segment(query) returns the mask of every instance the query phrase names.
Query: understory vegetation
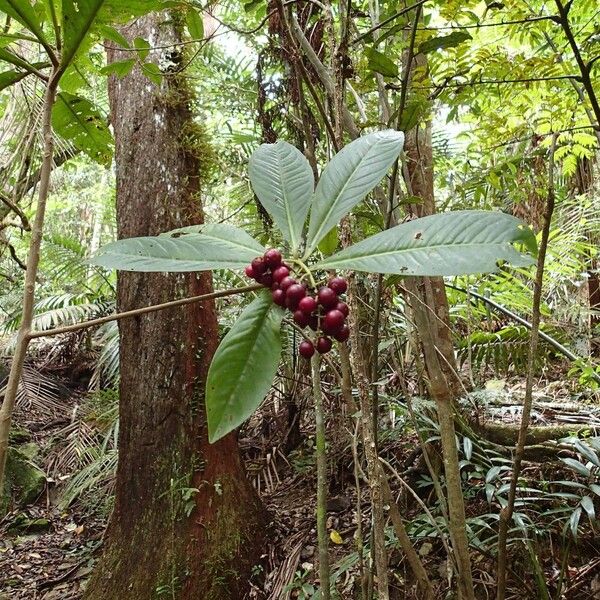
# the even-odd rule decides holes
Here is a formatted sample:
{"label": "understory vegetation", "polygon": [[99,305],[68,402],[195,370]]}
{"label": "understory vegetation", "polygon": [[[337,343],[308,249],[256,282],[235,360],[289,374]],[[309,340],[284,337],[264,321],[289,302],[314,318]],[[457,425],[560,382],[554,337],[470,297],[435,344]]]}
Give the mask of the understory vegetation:
{"label": "understory vegetation", "polygon": [[[150,518],[139,526],[135,541],[121,541],[135,563],[148,561],[153,598],[214,598],[349,600],[529,598],[548,600],[600,598],[600,152],[600,11],[593,0],[420,1],[260,2],[132,1],[0,0],[0,599],[103,599],[100,564],[107,564],[131,505],[141,502],[167,524],[160,530]],[[144,480],[130,482],[132,448],[148,433],[155,451],[175,456],[163,489],[143,496]],[[153,319],[177,319],[191,315],[185,339],[151,338]],[[164,211],[138,209],[129,215],[123,200],[133,179]],[[256,553],[241,528],[238,502],[256,514]],[[118,114],[120,92],[132,107],[151,99],[146,113]],[[167,149],[146,132],[173,128],[179,133]],[[136,387],[147,378],[148,394],[122,404],[137,372]],[[239,452],[245,475],[222,465]],[[172,550],[157,568],[154,546]],[[177,181],[170,181],[166,161],[177,161]],[[124,335],[138,352],[123,359]],[[203,565],[204,589],[194,578],[195,563]],[[205,335],[214,316],[219,340]],[[168,346],[174,364],[155,357]],[[157,394],[167,399],[159,408],[148,403]],[[172,281],[177,297],[160,296]]]}

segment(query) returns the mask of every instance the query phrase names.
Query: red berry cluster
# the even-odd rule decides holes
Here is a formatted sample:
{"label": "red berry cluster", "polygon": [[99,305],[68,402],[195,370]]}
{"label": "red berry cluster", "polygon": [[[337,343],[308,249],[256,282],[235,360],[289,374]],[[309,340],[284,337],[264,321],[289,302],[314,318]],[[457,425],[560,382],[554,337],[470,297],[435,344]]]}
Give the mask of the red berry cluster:
{"label": "red berry cluster", "polygon": [[274,304],[287,308],[292,312],[295,323],[302,328],[309,326],[312,330],[321,334],[314,343],[309,340],[302,341],[299,346],[299,354],[307,359],[311,358],[316,350],[323,355],[332,349],[332,337],[339,342],[348,341],[350,330],[345,321],[349,313],[348,305],[338,298],[347,291],[347,281],[341,277],[332,277],[326,286],[321,287],[315,295],[306,284],[299,282],[290,275],[291,268],[282,262],[282,255],[277,249],[270,249],[265,252],[264,256],[255,258],[245,270],[247,276],[271,289]]}

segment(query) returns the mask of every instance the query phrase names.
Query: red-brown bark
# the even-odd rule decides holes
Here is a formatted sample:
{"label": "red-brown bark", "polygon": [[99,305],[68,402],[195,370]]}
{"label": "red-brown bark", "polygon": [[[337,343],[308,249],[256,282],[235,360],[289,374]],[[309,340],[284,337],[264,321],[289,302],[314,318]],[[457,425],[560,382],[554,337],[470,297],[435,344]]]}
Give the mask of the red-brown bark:
{"label": "red-brown bark", "polygon": [[[119,462],[115,502],[102,557],[85,595],[89,600],[147,600],[157,597],[216,600],[242,598],[251,567],[261,552],[264,510],[246,478],[234,433],[212,446],[207,441],[203,396],[206,374],[218,341],[218,327],[213,301],[149,314],[120,322],[121,358]],[[151,84],[138,68],[123,79],[110,78],[109,92],[116,147],[118,238],[153,235],[175,228],[203,221],[199,192],[202,160],[191,137],[202,135],[193,122],[189,105],[191,98],[185,77],[167,76],[160,87]],[[149,274],[120,272],[118,282],[118,307],[120,311],[212,291],[211,274]],[[180,65],[181,49],[173,44],[179,40],[178,26],[164,15],[142,18],[121,32],[130,40],[140,36],[156,46],[172,44],[166,49],[153,51],[148,58],[166,68]],[[109,49],[109,61],[123,60],[131,55]]]}

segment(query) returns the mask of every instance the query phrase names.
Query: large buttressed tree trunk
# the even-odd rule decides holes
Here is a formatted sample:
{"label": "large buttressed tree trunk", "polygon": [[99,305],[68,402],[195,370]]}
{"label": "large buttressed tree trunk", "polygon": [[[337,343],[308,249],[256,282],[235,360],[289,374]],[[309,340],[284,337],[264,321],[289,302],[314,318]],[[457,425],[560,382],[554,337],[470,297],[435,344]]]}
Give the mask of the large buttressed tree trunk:
{"label": "large buttressed tree trunk", "polygon": [[[120,321],[121,356],[119,461],[115,504],[101,560],[85,596],[91,600],[149,600],[156,597],[216,600],[242,598],[251,567],[260,554],[263,509],[254,491],[246,479],[234,433],[212,446],[207,441],[204,411],[204,386],[207,370],[219,339],[214,303],[206,302]],[[123,79],[110,78],[109,94],[116,145],[118,238],[159,234],[165,230],[202,222],[200,187],[202,132],[192,119],[187,78],[170,74],[158,88],[137,69]],[[212,291],[211,274],[150,274],[121,272],[118,281],[118,307],[121,311]],[[176,44],[180,39],[180,26],[164,14],[143,18],[121,31],[130,41],[138,36],[166,49],[153,51],[148,58],[165,69],[175,69],[185,60]],[[131,55],[109,49],[109,61],[123,60]]]}

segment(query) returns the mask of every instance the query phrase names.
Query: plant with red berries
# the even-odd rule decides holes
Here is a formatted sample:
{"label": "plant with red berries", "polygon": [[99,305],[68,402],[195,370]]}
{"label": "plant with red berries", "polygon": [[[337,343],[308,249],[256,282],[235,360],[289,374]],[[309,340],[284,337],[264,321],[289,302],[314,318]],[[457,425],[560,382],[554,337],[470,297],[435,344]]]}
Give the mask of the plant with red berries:
{"label": "plant with red berries", "polygon": [[201,271],[217,269],[239,269],[265,289],[249,304],[221,342],[210,367],[205,394],[210,441],[215,441],[236,428],[250,416],[270,389],[279,364],[282,347],[281,326],[285,316],[306,335],[298,347],[299,354],[306,359],[318,360],[319,355],[330,352],[334,341],[344,343],[349,339],[348,306],[342,299],[347,290],[347,280],[338,276],[325,280],[325,272],[349,270],[402,275],[458,275],[496,270],[499,259],[523,266],[533,262],[512,245],[519,241],[534,250],[536,241],[529,228],[510,215],[488,211],[461,211],[438,214],[408,222],[367,238],[339,252],[326,255],[318,249],[322,240],[381,180],[400,153],[403,143],[403,133],[390,130],[369,134],[344,147],[323,170],[315,188],[312,169],[302,152],[286,142],[261,145],[250,158],[249,175],[255,193],[285,240],[285,250],[267,249],[242,229],[224,224],[207,224],[183,228],[159,236],[120,240],[102,248],[92,262],[104,266],[134,271]]}
{"label": "plant with red berries", "polygon": [[295,269],[283,262],[282,253],[276,249],[268,249],[262,257],[256,257],[245,269],[245,274],[270,290],[272,299],[275,304],[285,308],[292,313],[293,321],[299,328],[304,329],[309,326],[316,334],[315,339],[306,339],[300,343],[298,350],[302,357],[309,359],[313,356],[315,347],[320,354],[325,354],[332,349],[332,338],[340,342],[345,342],[349,339],[350,330],[346,322],[349,312],[348,305],[339,298],[347,291],[347,281],[341,277],[332,277],[326,285],[316,291],[314,277],[311,273],[307,282],[302,282],[308,273],[301,273],[297,281],[292,274]]}

